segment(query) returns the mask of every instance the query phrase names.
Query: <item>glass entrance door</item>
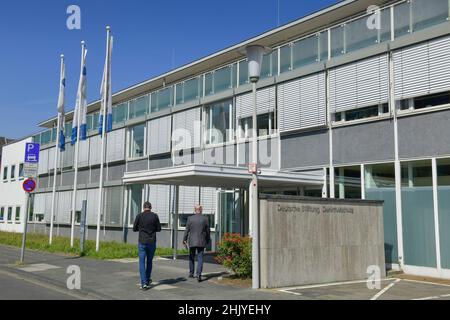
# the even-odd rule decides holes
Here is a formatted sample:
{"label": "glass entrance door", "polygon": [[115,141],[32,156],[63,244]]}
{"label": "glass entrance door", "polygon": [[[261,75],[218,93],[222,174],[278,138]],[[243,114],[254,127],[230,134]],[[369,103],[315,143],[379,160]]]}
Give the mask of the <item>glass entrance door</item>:
{"label": "glass entrance door", "polygon": [[218,204],[219,214],[218,218],[220,239],[222,238],[225,233],[242,233],[242,209],[240,191],[219,191],[218,196]]}

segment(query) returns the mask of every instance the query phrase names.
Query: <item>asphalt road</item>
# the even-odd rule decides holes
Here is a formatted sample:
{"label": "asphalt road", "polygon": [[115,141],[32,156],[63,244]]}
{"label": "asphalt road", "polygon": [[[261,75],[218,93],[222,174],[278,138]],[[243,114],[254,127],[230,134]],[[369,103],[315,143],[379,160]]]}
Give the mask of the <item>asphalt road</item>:
{"label": "asphalt road", "polygon": [[35,281],[28,280],[16,275],[0,271],[0,300],[70,300],[77,299],[73,296],[71,296],[49,286]]}

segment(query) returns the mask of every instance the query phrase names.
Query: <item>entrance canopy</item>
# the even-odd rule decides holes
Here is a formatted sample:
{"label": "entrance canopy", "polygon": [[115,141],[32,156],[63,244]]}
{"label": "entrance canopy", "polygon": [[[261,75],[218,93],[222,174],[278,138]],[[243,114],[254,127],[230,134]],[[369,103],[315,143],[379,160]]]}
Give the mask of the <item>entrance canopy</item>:
{"label": "entrance canopy", "polygon": [[[157,184],[187,186],[196,186],[220,188],[248,188],[250,182],[252,177],[246,168],[195,164],[145,171],[126,173],[123,179],[125,184]],[[289,188],[305,186],[322,186],[324,182],[323,170],[303,172],[299,173],[262,169],[258,177],[261,188]]]}

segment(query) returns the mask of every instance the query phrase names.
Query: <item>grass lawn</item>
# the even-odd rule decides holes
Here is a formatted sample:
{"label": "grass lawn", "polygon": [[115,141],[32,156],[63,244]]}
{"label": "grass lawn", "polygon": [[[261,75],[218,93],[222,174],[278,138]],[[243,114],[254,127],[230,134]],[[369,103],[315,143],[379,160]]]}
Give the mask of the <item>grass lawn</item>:
{"label": "grass lawn", "polygon": [[[137,245],[114,242],[101,242],[99,253],[95,249],[96,245],[95,241],[87,240],[85,244],[85,251],[83,255],[84,257],[102,260],[113,259],[134,258],[138,258],[138,252]],[[29,234],[27,236],[27,249],[45,252],[65,254],[72,256],[81,256],[79,240],[75,239],[75,243],[73,248],[70,247],[70,238],[60,237],[54,237],[52,246],[49,245],[49,238],[47,235],[39,234]],[[21,247],[22,241],[22,234],[14,233],[0,232],[0,245],[6,245],[10,246]],[[173,254],[173,250],[169,248],[158,248],[156,252],[156,256],[167,256]],[[179,250],[179,254],[186,254],[187,250]]]}

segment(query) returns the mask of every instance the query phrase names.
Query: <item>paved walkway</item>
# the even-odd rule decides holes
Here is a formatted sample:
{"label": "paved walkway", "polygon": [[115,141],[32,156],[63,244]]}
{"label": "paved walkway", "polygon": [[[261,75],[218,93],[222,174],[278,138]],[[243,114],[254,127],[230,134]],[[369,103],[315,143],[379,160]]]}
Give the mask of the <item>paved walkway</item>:
{"label": "paved walkway", "polygon": [[[212,263],[205,263],[205,281],[201,283],[187,277],[187,262],[186,257],[176,261],[165,259],[157,259],[154,264],[153,285],[149,291],[143,292],[139,290],[138,259],[127,259],[111,261],[105,261],[68,257],[59,255],[27,251],[25,266],[16,265],[19,255],[19,249],[10,247],[0,246],[0,300],[9,299],[93,299],[121,300],[125,299],[138,300],[312,300],[412,300],[450,300],[450,285],[433,283],[402,278],[391,278],[382,280],[380,289],[369,290],[365,282],[361,281],[305,286],[272,290],[256,290],[228,285],[221,283],[220,277],[227,272],[219,265]],[[68,290],[66,283],[69,276],[66,269],[70,266],[78,266],[81,271],[81,290]]]}

